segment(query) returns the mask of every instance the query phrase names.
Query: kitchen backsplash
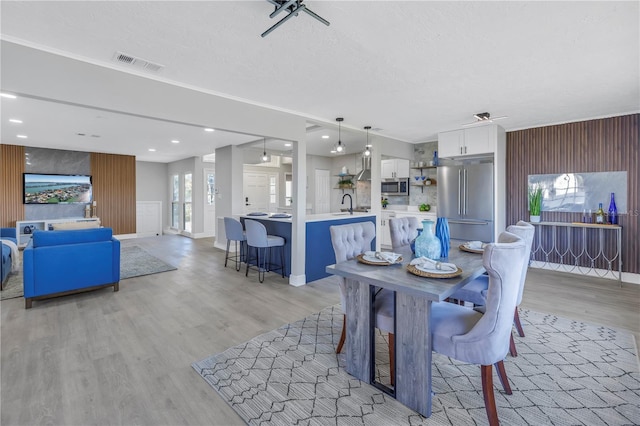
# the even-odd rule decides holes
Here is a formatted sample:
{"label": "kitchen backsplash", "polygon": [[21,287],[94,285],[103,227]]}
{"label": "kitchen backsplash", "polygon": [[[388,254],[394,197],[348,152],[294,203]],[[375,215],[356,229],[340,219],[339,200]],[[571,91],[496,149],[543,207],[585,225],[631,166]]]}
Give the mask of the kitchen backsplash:
{"label": "kitchen backsplash", "polygon": [[[432,206],[437,206],[437,184],[422,188],[418,186],[410,186],[409,205],[429,204]],[[435,142],[428,142],[420,144],[416,144],[414,147],[414,159],[411,165],[421,162],[428,165],[433,159],[433,155],[437,148],[437,141]],[[427,174],[432,177],[436,177],[437,173],[436,169],[425,169],[422,174]],[[411,169],[411,173],[416,175],[420,175],[420,170]],[[412,184],[415,180],[413,175],[411,176]]]}

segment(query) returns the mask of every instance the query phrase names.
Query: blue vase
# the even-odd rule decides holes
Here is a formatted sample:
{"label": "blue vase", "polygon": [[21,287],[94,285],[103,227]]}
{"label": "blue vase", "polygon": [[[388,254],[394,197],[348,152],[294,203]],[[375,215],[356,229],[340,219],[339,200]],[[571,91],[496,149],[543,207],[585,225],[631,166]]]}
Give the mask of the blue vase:
{"label": "blue vase", "polygon": [[438,218],[436,224],[436,230],[435,235],[439,240],[441,244],[441,257],[448,257],[449,250],[450,246],[450,232],[448,222],[446,218]]}
{"label": "blue vase", "polygon": [[415,245],[415,253],[416,257],[426,257],[430,259],[437,260],[441,257],[441,244],[439,239],[434,235],[432,226],[434,222],[430,220],[422,220],[423,228],[423,232],[416,238]]}
{"label": "blue vase", "polygon": [[415,254],[415,242],[418,237],[419,237],[423,230],[422,228],[418,228],[417,230],[417,234],[416,238],[412,239],[410,243],[410,246],[413,253]]}

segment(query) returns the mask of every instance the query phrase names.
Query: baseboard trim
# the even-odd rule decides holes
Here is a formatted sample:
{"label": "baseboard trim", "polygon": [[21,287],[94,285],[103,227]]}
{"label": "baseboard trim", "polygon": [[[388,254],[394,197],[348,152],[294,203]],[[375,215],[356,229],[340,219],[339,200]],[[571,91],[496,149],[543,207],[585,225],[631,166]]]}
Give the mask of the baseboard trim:
{"label": "baseboard trim", "polygon": [[[569,265],[554,263],[535,261],[530,262],[531,267],[545,270],[569,273],[577,275],[584,275],[592,277],[607,279],[614,281],[618,281],[618,271],[610,271],[596,268],[583,272],[573,265]],[[622,272],[621,282],[640,285],[640,274]]]}
{"label": "baseboard trim", "polygon": [[306,274],[298,275],[293,275],[292,273],[289,277],[289,284],[293,286],[298,287],[302,286],[306,284]]}
{"label": "baseboard trim", "polygon": [[138,238],[138,235],[136,234],[122,234],[118,235],[114,235],[114,237],[120,240],[133,239]]}
{"label": "baseboard trim", "polygon": [[224,243],[220,242],[220,244],[217,240],[215,241],[214,242],[214,248],[217,248],[221,250],[226,251],[226,242]]}

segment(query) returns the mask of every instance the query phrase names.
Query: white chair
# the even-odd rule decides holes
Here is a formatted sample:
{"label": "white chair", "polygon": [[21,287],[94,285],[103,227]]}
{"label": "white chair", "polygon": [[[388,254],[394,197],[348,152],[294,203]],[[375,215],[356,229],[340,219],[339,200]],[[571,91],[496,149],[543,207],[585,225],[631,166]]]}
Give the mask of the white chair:
{"label": "white chair", "polygon": [[[228,217],[224,217],[225,234],[226,234],[227,241],[224,266],[226,267],[229,259],[236,264],[236,271],[239,271],[241,266],[241,262],[246,259],[246,235],[240,222],[234,218]],[[235,256],[229,256],[230,248],[230,242],[235,241]],[[238,241],[240,244],[240,253],[238,253]]]}
{"label": "white chair", "polygon": [[521,272],[526,264],[526,245],[523,239],[511,233],[503,232],[499,237],[498,243],[492,243],[486,246],[483,256],[483,263],[488,275],[488,289],[486,295],[485,313],[481,313],[463,306],[447,302],[433,303],[431,319],[432,350],[460,361],[480,365],[485,406],[490,425],[499,425],[493,387],[492,365],[496,366],[498,375],[507,395],[512,393],[510,388],[503,361],[509,350],[509,342],[513,321],[513,314],[517,301]]}
{"label": "white chair", "polygon": [[274,269],[280,270],[283,278],[285,269],[285,255],[284,251],[285,239],[280,236],[268,235],[265,226],[261,223],[255,220],[245,219],[246,234],[247,240],[247,266],[245,275],[248,276],[248,274],[252,260],[250,256],[251,248],[255,249],[256,266],[258,271],[259,282],[263,283],[266,271],[272,271],[271,254],[271,250],[275,247],[280,247],[281,251],[280,256],[281,264]]}
{"label": "white chair", "polygon": [[418,228],[422,228],[419,220],[415,217],[405,217],[401,218],[389,218],[389,226],[392,249],[396,250],[406,246],[409,246],[412,240],[416,238],[418,234]]}
{"label": "white chair", "polygon": [[[330,226],[331,239],[337,264],[356,258],[356,256],[372,249],[371,244],[375,236],[375,225],[371,222],[362,222],[350,224]],[[374,307],[376,319],[375,327],[388,333],[388,340],[390,364],[390,373],[391,385],[394,385],[395,358],[394,325],[394,296],[392,291],[382,290],[375,295]],[[346,309],[346,286],[344,278],[339,278],[339,284],[343,313]],[[335,353],[341,352],[346,339],[346,313],[343,317],[343,325],[340,339]]]}
{"label": "white chair", "polygon": [[[526,247],[526,262],[521,274],[517,301],[514,313],[514,323],[518,332],[521,337],[525,336],[519,317],[518,307],[522,301],[523,293],[531,250],[535,232],[535,227],[527,222],[520,221],[515,225],[511,225],[505,230],[520,237],[525,241]],[[450,299],[470,302],[477,306],[483,306],[486,302],[486,295],[488,287],[488,276],[481,276],[453,294]],[[517,352],[512,335],[510,338],[510,352],[512,356],[517,356]]]}

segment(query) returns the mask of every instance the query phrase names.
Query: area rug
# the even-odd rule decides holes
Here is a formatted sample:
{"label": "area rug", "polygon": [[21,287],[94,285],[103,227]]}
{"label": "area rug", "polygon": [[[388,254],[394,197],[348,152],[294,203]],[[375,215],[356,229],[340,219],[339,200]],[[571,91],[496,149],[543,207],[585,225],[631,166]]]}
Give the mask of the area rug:
{"label": "area rug", "polygon": [[[259,336],[223,352],[191,365],[249,425],[277,425],[476,425],[488,424],[483,399],[479,367],[458,362],[434,352],[433,363],[433,401],[432,416],[427,419],[399,403],[376,388],[360,381],[346,373],[344,355],[335,355],[342,324],[342,312],[336,305],[296,322]],[[496,402],[501,423],[507,425],[624,425],[637,424],[640,418],[640,374],[633,336],[625,332],[521,309],[520,317],[525,329],[526,338],[515,337],[519,356],[506,358],[505,365],[514,394],[505,396],[496,377]]]}
{"label": "area rug", "polygon": [[[177,268],[165,262],[150,254],[140,247],[135,245],[131,246],[121,246],[120,275],[121,280],[134,277],[176,270]],[[3,289],[0,293],[0,300],[16,298],[23,296],[23,280],[22,269],[17,273],[11,273],[8,278]]]}

